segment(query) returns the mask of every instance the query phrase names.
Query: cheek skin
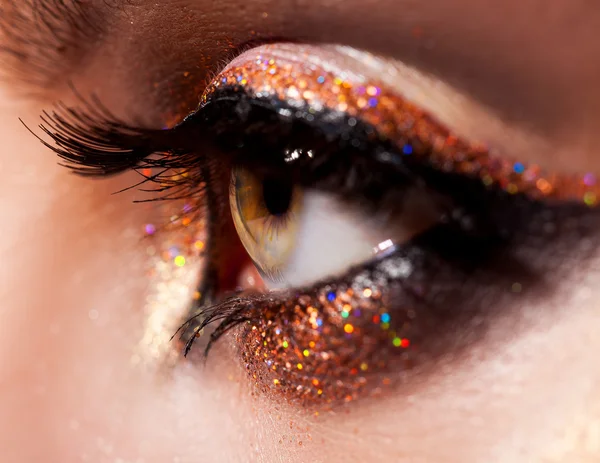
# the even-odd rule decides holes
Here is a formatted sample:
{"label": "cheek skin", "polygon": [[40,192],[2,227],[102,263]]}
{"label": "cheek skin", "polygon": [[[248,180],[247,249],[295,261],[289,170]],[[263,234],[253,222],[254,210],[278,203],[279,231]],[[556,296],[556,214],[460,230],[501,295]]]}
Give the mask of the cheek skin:
{"label": "cheek skin", "polygon": [[[344,427],[359,436],[346,442],[348,454],[369,452],[364,461],[379,461],[379,455],[385,455],[389,461],[506,462],[597,462],[600,458],[600,372],[597,367],[597,354],[600,344],[597,334],[600,321],[597,303],[598,294],[590,290],[597,275],[593,274],[576,280],[579,286],[567,283],[555,297],[562,302],[555,312],[551,302],[544,305],[519,308],[525,315],[516,323],[512,313],[491,329],[484,343],[471,349],[459,358],[448,358],[435,367],[437,372],[424,382],[411,381],[403,392],[385,403],[385,408],[379,409],[376,423],[368,419],[374,411],[367,406],[344,417]],[[326,423],[333,426],[333,419]]]}
{"label": "cheek skin", "polygon": [[142,225],[148,222],[150,208],[131,204],[132,194],[111,196],[112,192],[131,184],[132,178],[93,182],[79,179],[56,165],[56,158],[28,135],[16,118],[17,114],[29,121],[36,121],[38,113],[20,108],[4,109],[0,100],[0,136],[3,142],[0,160],[4,176],[0,186],[0,210],[2,214],[0,232],[0,296],[2,301],[0,331],[0,446],[5,461],[33,462],[120,461],[167,462],[178,456],[182,461],[203,461],[202,454],[226,456],[225,460],[239,460],[239,445],[246,451],[248,434],[239,423],[252,423],[247,410],[240,402],[239,383],[226,380],[229,367],[211,363],[205,368],[180,362],[173,370],[131,365],[131,358],[142,334],[143,321],[141,315],[147,290],[145,244],[140,242]]}
{"label": "cheek skin", "polygon": [[5,107],[0,100],[1,165],[4,177],[0,185],[0,294],[2,321],[0,328],[0,445],[6,461],[34,462],[43,461],[211,462],[232,461],[351,461],[529,462],[598,461],[600,454],[600,377],[596,354],[600,349],[596,293],[587,289],[596,275],[590,274],[565,287],[561,309],[542,321],[543,307],[526,308],[533,320],[527,330],[511,336],[514,320],[499,324],[489,335],[489,344],[472,350],[466,358],[439,366],[439,373],[422,384],[415,380],[391,398],[359,404],[334,414],[315,417],[249,394],[236,365],[227,360],[227,349],[217,349],[206,366],[182,361],[172,369],[132,366],[131,358],[143,330],[142,309],[147,292],[145,244],[140,243],[140,226],[149,221],[152,209],[130,204],[133,194],[109,195],[132,182],[130,177],[95,183],[79,179],[56,166],[56,159],[23,130],[15,114],[33,122],[39,112]]}

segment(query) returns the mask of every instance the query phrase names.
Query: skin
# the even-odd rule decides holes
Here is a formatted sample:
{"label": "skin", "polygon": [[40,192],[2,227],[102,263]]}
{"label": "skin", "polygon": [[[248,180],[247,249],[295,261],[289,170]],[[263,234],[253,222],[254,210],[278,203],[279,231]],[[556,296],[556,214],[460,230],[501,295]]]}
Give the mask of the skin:
{"label": "skin", "polygon": [[[56,158],[24,129],[17,116],[34,125],[40,111],[56,100],[73,98],[65,85],[69,77],[83,93],[92,89],[115,114],[155,123],[166,112],[194,104],[193,89],[171,99],[165,89],[182,84],[181,75],[189,69],[195,82],[201,82],[232,54],[230,47],[267,34],[305,41],[342,43],[405,62],[461,97],[456,129],[470,135],[483,113],[492,128],[485,136],[501,140],[506,129],[517,135],[514,150],[553,169],[600,172],[596,141],[600,111],[599,10],[583,0],[481,2],[477,0],[419,2],[377,1],[297,1],[209,2],[188,0],[163,2],[155,7],[140,1],[111,12],[106,35],[86,55],[33,97],[24,97],[25,84],[7,79],[0,93],[1,164],[4,177],[0,185],[0,299],[2,303],[0,339],[0,449],[5,461],[34,462],[271,462],[341,461],[458,462],[592,462],[600,460],[600,371],[597,366],[600,288],[594,282],[600,275],[595,249],[584,263],[570,262],[564,280],[541,298],[525,301],[526,323],[511,312],[499,318],[486,337],[458,361],[444,358],[432,369],[436,372],[382,398],[352,404],[336,413],[315,415],[252,393],[252,386],[237,364],[231,340],[226,340],[205,365],[193,359],[166,365],[150,356],[131,362],[146,326],[144,300],[153,291],[147,245],[139,239],[141,227],[165,214],[159,207],[131,204],[137,193],[110,194],[136,182],[131,174],[96,182],[75,177],[56,164]],[[432,103],[432,110],[445,114],[444,105]],[[10,61],[2,61],[7,76]]]}

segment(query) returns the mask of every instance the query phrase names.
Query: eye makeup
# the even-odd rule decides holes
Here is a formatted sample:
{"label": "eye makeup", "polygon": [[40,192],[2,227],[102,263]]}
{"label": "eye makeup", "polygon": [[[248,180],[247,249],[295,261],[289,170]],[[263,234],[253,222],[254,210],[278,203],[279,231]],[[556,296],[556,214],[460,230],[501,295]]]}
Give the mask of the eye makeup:
{"label": "eye makeup", "polygon": [[544,171],[541,166],[503,156],[492,156],[484,144],[466,142],[438,123],[434,118],[406,99],[384,88],[381,84],[365,82],[360,76],[331,72],[307,63],[308,56],[273,53],[277,45],[262,46],[259,52],[251,51],[238,58],[211,83],[203,94],[201,105],[210,99],[212,93],[223,87],[236,87],[260,98],[274,97],[293,106],[307,107],[316,112],[326,107],[331,112],[346,115],[349,119],[356,118],[372,126],[380,138],[393,142],[404,155],[415,157],[439,170],[479,178],[485,186],[497,186],[510,194],[523,193],[535,199],[551,199],[581,201],[590,206],[596,205],[599,192],[596,177],[593,173],[567,175]]}
{"label": "eye makeup", "polygon": [[[204,326],[215,326],[208,347],[228,331],[232,331],[244,366],[258,389],[306,406],[336,406],[398,386],[411,367],[427,365],[428,360],[460,349],[480,338],[496,314],[519,307],[524,297],[533,297],[562,276],[559,263],[579,252],[580,243],[593,238],[598,225],[595,178],[590,174],[575,176],[547,173],[535,165],[493,157],[483,146],[461,140],[418,107],[376,82],[366,82],[361,76],[319,66],[301,56],[268,54],[276,45],[245,53],[219,74],[203,93],[198,109],[169,130],[143,130],[112,120],[105,112],[46,115],[44,130],[56,143],[50,146],[71,166],[86,175],[108,175],[132,168],[169,198],[183,198],[203,188],[213,192],[214,180],[202,176],[208,167],[223,171],[239,168],[290,177],[298,188],[329,192],[365,213],[403,214],[397,207],[411,190],[430,198],[440,216],[406,241],[383,240],[373,259],[302,287],[264,293],[240,292],[211,307],[202,307],[184,326],[186,354]],[[217,193],[208,208],[228,200]],[[159,175],[144,175],[147,168],[158,169]],[[218,222],[224,219],[213,212],[209,221]],[[217,248],[222,236],[212,236]],[[210,265],[224,265],[213,258]]]}
{"label": "eye makeup", "polygon": [[172,334],[178,327],[181,319],[186,317],[191,306],[201,299],[199,280],[205,261],[204,251],[206,246],[206,226],[204,220],[192,204],[203,201],[200,194],[185,200],[177,200],[160,204],[156,213],[156,222],[143,224],[141,232],[149,262],[148,273],[148,292],[144,308],[145,324],[138,348],[131,358],[132,364],[153,365],[173,365],[179,354],[173,349]]}
{"label": "eye makeup", "polygon": [[[327,407],[382,393],[387,388],[400,384],[408,370],[431,359],[458,350],[480,338],[501,304],[485,301],[492,296],[508,309],[518,307],[523,299],[541,291],[546,267],[556,264],[523,257],[532,252],[546,255],[540,248],[563,236],[579,238],[593,234],[590,222],[566,231],[562,224],[576,217],[593,216],[592,223],[598,223],[588,195],[593,189],[593,182],[541,173],[539,167],[493,159],[483,147],[462,142],[413,105],[375,85],[359,85],[319,69],[307,69],[302,62],[281,61],[259,53],[239,66],[241,59],[218,76],[204,93],[198,115],[217,123],[211,127],[224,152],[235,152],[233,163],[248,163],[261,150],[289,157],[284,162],[297,173],[296,181],[306,187],[338,192],[365,202],[368,195],[356,193],[375,189],[389,191],[409,185],[424,186],[423,194],[435,196],[435,191],[451,200],[441,202],[441,221],[408,242],[380,243],[388,251],[364,265],[352,268],[341,277],[319,281],[311,286],[259,296],[235,297],[203,313],[202,326],[217,317],[223,321],[213,334],[213,340],[237,325],[237,339],[247,371],[264,394],[276,394],[303,405]],[[374,158],[359,178],[377,172],[376,179],[367,184],[356,179],[349,188],[343,163],[355,165],[358,159]],[[308,132],[288,127],[279,133],[272,126],[285,124],[318,127],[324,140],[307,142]],[[335,155],[326,154],[325,143],[335,144]],[[388,178],[382,169],[396,170],[397,176]],[[320,174],[309,165],[316,164],[328,174]],[[335,158],[335,167],[323,168]],[[260,156],[262,167],[270,161]],[[370,201],[369,208],[382,206]]]}

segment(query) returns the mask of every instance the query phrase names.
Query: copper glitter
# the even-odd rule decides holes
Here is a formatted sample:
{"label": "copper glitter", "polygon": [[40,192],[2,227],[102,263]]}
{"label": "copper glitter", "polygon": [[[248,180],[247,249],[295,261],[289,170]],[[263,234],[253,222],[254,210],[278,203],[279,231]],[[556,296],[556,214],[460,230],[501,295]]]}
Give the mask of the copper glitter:
{"label": "copper glitter", "polygon": [[225,69],[206,89],[201,99],[201,104],[210,99],[211,94],[221,87],[237,87],[258,98],[277,98],[295,107],[308,106],[309,111],[332,110],[357,118],[374,127],[381,138],[393,142],[403,154],[419,158],[439,170],[479,178],[487,186],[494,185],[511,194],[521,193],[535,199],[572,200],[594,207],[600,197],[600,185],[593,174],[571,175],[548,172],[538,165],[519,162],[508,157],[491,156],[486,146],[469,143],[457,137],[428,114],[412,103],[377,83],[368,85],[356,84],[344,77],[280,57],[272,58],[263,53],[248,57],[243,64]]}
{"label": "copper glitter", "polygon": [[290,401],[298,401],[307,406],[316,405],[327,406],[352,401],[365,395],[376,395],[390,383],[384,373],[388,372],[391,361],[402,370],[411,363],[411,354],[409,348],[414,331],[414,311],[395,308],[390,314],[388,282],[400,269],[405,269],[408,277],[410,264],[402,257],[381,264],[372,272],[358,272],[348,283],[325,287],[301,294],[297,298],[277,304],[267,304],[260,309],[260,317],[240,330],[239,337],[243,359],[249,373],[263,391],[281,394]]}

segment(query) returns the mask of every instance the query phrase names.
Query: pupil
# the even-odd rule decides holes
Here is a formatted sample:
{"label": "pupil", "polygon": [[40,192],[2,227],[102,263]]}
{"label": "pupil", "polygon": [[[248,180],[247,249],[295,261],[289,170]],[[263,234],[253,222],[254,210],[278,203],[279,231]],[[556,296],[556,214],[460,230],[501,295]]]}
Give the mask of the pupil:
{"label": "pupil", "polygon": [[265,206],[271,215],[282,215],[286,213],[290,206],[292,198],[292,184],[284,180],[273,178],[265,178],[263,181],[263,197]]}

